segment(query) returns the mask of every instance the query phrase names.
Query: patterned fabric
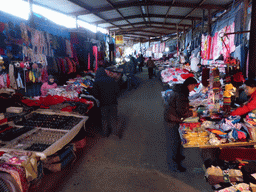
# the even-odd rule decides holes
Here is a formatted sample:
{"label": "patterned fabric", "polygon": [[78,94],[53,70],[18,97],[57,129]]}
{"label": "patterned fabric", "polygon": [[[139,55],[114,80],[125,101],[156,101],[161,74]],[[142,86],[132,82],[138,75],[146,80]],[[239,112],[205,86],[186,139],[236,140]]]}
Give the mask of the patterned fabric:
{"label": "patterned fabric", "polygon": [[0,165],[0,169],[1,171],[9,173],[14,179],[17,183],[21,191],[21,192],[25,192],[28,191],[29,185],[26,179],[25,169],[23,167],[19,166],[12,166],[5,163],[1,164]]}

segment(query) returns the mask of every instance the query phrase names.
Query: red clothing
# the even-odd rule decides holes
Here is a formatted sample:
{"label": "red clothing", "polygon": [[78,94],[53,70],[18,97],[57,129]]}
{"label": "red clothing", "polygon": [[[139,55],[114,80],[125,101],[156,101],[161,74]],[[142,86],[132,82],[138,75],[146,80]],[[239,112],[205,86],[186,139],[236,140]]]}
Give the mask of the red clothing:
{"label": "red clothing", "polygon": [[256,109],[256,91],[254,91],[251,96],[247,104],[242,107],[237,108],[237,109],[230,113],[232,114],[229,114],[233,116],[236,115],[243,115],[255,109]]}

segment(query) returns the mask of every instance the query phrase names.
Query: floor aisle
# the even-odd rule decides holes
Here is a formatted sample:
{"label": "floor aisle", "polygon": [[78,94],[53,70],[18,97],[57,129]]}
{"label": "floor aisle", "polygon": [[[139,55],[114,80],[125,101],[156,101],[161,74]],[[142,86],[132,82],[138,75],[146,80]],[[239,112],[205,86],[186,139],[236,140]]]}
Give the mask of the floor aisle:
{"label": "floor aisle", "polygon": [[202,162],[199,149],[185,149],[186,160],[184,162],[184,166],[188,168],[186,173],[173,173],[169,171],[166,162],[166,151],[165,130],[163,122],[163,109],[161,95],[163,88],[161,83],[157,78],[149,79],[145,68],[144,72],[136,75],[141,82],[139,88],[130,91],[126,93],[119,98],[119,113],[120,125],[122,129],[123,137],[120,141],[116,141],[113,137],[105,138],[97,137],[97,143],[85,154],[49,189],[46,191],[67,192],[78,192],[82,191],[99,192],[107,192],[118,191],[122,192],[151,191],[194,192],[204,192],[213,191],[208,183],[204,180],[204,173],[201,168]]}

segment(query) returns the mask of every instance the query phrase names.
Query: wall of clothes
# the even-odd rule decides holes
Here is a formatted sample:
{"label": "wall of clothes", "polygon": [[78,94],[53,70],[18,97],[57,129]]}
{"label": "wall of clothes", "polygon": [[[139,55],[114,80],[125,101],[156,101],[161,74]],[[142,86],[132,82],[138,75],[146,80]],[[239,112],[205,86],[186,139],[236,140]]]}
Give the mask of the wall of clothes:
{"label": "wall of clothes", "polygon": [[[240,69],[247,78],[248,72],[248,66],[249,34],[245,32],[250,30],[251,10],[251,4],[246,10],[243,2],[236,5],[233,4],[232,8],[213,23],[211,27],[211,34],[208,34],[204,28],[203,34],[192,35],[191,31],[186,34],[186,43],[189,47],[191,54],[196,49],[200,47],[201,48],[200,55],[196,54],[192,55],[195,57],[201,57],[202,64],[207,64],[210,60],[210,62],[218,60],[228,61],[230,57],[231,58],[238,59],[240,62]],[[229,34],[235,32],[237,34]],[[246,15],[246,17],[243,16]]]}
{"label": "wall of clothes", "polygon": [[[0,63],[0,88],[10,88],[15,89],[27,96],[36,96],[40,95],[40,86],[46,81],[49,74],[54,75],[57,84],[61,85],[65,83],[69,78],[73,78],[81,72],[91,70],[97,68],[97,62],[104,59],[103,53],[104,47],[101,42],[105,39],[98,33],[93,36],[91,33],[85,33],[81,35],[77,32],[70,33],[68,29],[53,23],[41,17],[34,15],[34,23],[33,27],[30,27],[29,22],[2,12],[0,12]],[[90,37],[101,38],[97,42],[92,43]]]}

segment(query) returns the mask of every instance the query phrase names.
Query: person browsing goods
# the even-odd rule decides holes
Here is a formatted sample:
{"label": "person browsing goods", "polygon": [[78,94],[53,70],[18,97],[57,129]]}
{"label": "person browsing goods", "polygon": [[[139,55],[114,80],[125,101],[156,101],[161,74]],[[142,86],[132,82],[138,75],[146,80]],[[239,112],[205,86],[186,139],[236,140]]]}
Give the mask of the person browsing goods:
{"label": "person browsing goods", "polygon": [[[181,139],[179,133],[179,124],[183,122],[183,118],[184,119],[191,116],[195,117],[197,116],[197,112],[190,110],[189,103],[189,92],[193,91],[198,84],[196,80],[192,77],[190,77],[185,80],[183,84],[176,84],[173,88],[169,95],[167,103],[164,110],[164,119],[166,129],[167,145],[167,162],[172,170],[177,171],[183,172],[187,170],[180,163],[186,158],[182,154],[182,150]],[[171,167],[173,161],[174,163],[174,167]]]}

